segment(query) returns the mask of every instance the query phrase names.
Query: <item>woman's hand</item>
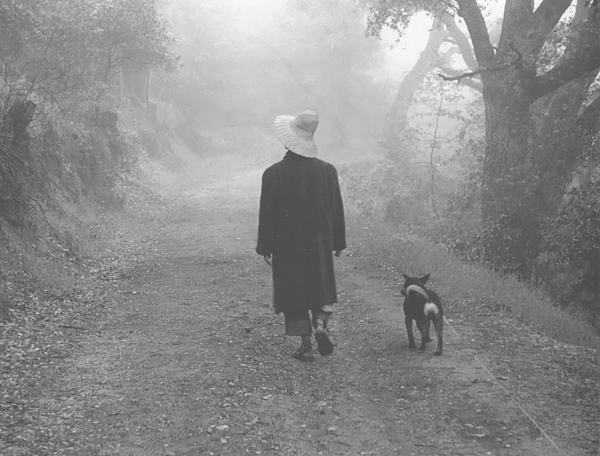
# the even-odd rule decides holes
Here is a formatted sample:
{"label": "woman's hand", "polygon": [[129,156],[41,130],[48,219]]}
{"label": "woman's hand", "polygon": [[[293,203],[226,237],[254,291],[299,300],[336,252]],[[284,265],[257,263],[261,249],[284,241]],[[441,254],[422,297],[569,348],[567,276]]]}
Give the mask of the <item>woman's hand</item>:
{"label": "woman's hand", "polygon": [[264,255],[263,257],[265,261],[268,265],[272,267],[272,254],[268,254],[270,255]]}

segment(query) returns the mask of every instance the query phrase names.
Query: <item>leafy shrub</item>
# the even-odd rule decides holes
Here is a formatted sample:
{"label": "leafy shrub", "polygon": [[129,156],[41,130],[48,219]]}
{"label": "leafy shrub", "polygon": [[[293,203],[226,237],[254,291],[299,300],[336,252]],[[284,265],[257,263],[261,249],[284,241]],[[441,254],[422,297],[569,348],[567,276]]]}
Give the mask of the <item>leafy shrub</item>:
{"label": "leafy shrub", "polygon": [[387,222],[394,225],[402,225],[418,229],[431,225],[432,217],[428,187],[425,183],[426,177],[422,167],[414,166],[403,166],[393,160],[383,159],[375,165],[363,170],[357,167],[349,168],[342,168],[341,173],[346,193],[352,201],[357,202],[362,210],[382,218]]}
{"label": "leafy shrub", "polygon": [[457,187],[448,193],[441,211],[440,231],[441,241],[445,246],[465,260],[475,262],[483,262],[482,236],[485,230],[481,218],[482,151],[483,147],[482,140],[473,140],[467,144],[465,148],[458,152],[453,159],[459,167],[460,171],[456,179]]}
{"label": "leafy shrub", "polygon": [[560,211],[553,219],[549,220],[545,228],[543,251],[538,263],[538,276],[545,286],[549,288],[560,304],[582,309],[596,319],[596,325],[600,324],[600,233],[600,180],[594,180],[588,183],[573,189],[567,194]]}

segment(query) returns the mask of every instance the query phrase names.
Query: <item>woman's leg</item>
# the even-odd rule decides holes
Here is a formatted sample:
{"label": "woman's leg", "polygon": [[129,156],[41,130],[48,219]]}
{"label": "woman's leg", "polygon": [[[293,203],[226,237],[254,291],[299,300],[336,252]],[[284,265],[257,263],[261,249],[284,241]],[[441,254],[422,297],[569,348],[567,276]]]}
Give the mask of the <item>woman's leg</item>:
{"label": "woman's leg", "polygon": [[313,319],[313,324],[315,328],[315,337],[317,341],[319,354],[326,356],[329,355],[334,351],[334,346],[329,336],[327,325],[332,313],[333,309],[331,305],[327,305],[312,311]]}
{"label": "woman's leg", "polygon": [[291,336],[301,336],[301,344],[297,351],[292,356],[297,359],[304,361],[310,361],[314,360],[314,352],[312,348],[312,342],[311,338],[312,332],[312,328],[311,321],[307,310],[300,312],[284,312],[285,320],[285,334]]}

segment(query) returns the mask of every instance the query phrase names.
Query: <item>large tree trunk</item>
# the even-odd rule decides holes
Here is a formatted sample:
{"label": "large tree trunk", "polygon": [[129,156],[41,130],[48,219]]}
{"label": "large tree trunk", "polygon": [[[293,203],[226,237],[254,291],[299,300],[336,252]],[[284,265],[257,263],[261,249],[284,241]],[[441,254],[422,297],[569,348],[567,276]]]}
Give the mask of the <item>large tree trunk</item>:
{"label": "large tree trunk", "polygon": [[551,69],[542,73],[537,67],[538,56],[549,35],[570,4],[571,0],[543,0],[535,11],[533,2],[518,0],[506,0],[502,34],[497,49],[491,44],[483,16],[476,0],[457,0],[460,7],[459,12],[467,24],[482,77],[484,101],[486,108],[486,146],[483,165],[482,210],[485,229],[483,234],[486,257],[497,268],[514,272],[524,279],[531,277],[533,259],[537,256],[541,239],[540,222],[548,212],[548,196],[553,192],[539,183],[554,185],[555,190],[561,181],[544,179],[543,168],[536,167],[535,150],[529,146],[530,129],[533,125],[532,106],[535,101],[550,95],[562,87],[600,67],[600,8],[582,0],[578,0],[578,10],[562,55]]}
{"label": "large tree trunk", "polygon": [[581,153],[586,149],[591,137],[597,132],[597,113],[594,109],[594,103],[590,104],[586,109],[582,110],[589,89],[595,78],[596,73],[591,73],[583,76],[563,86],[553,95],[537,102],[534,106],[534,115],[537,121],[532,128],[530,145],[535,161],[535,173],[539,177],[538,188],[547,208],[548,216],[552,216],[556,213],[560,206],[573,174],[581,163]]}
{"label": "large tree trunk", "polygon": [[483,165],[482,200],[482,215],[485,228],[483,240],[487,260],[500,269],[514,272],[523,278],[529,278],[531,259],[536,257],[541,239],[535,214],[539,212],[538,201],[535,196],[535,180],[533,174],[533,162],[528,155],[528,137],[529,115],[532,100],[523,84],[517,70],[512,69],[487,78],[484,87],[484,98],[486,109],[486,146]]}

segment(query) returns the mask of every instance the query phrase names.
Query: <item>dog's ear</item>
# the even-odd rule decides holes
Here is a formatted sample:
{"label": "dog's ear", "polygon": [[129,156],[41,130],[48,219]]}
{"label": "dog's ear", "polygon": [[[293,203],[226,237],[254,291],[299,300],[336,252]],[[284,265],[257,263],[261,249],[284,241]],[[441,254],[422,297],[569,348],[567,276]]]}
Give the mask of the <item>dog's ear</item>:
{"label": "dog's ear", "polygon": [[424,284],[428,281],[430,277],[430,273],[425,274],[427,275],[422,276],[419,280]]}
{"label": "dog's ear", "polygon": [[410,277],[408,275],[404,274],[402,274],[404,278],[406,281],[410,280]]}

